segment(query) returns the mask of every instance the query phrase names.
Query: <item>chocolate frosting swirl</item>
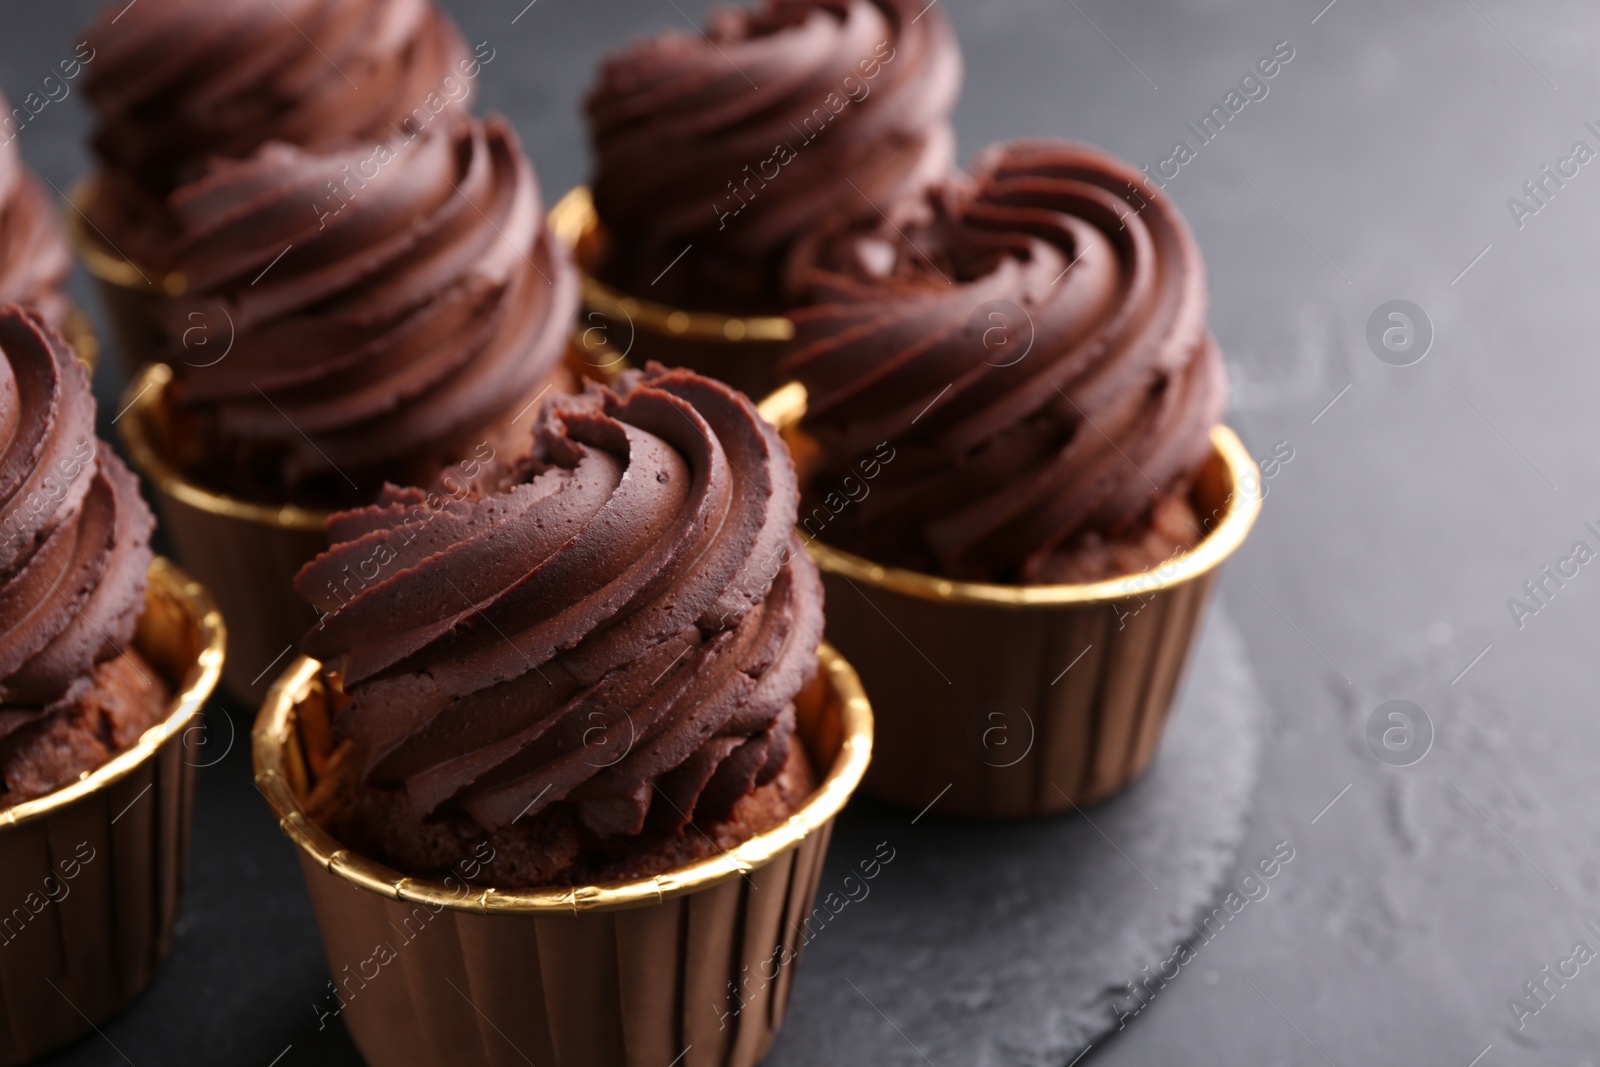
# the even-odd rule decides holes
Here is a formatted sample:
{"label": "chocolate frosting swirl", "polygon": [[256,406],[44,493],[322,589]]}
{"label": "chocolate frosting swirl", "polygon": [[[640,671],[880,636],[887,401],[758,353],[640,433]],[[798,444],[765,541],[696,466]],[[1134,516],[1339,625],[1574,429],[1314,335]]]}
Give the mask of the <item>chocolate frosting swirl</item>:
{"label": "chocolate frosting swirl", "polygon": [[504,120],[457,117],[430,125],[414,138],[394,133],[384,144],[355,143],[320,152],[272,143],[244,161],[224,163],[170,198],[180,234],[169,255],[185,276],[188,291],[163,309],[180,406],[199,420],[213,470],[234,490],[264,496],[351,503],[371,501],[384,480],[427,485],[444,467],[487,441],[495,448],[513,438],[526,451],[533,419],[512,426],[559,370],[578,297],[576,268],[547,226],[533,170]]}
{"label": "chocolate frosting swirl", "polygon": [[71,703],[87,685],[93,665],[116,655],[129,641],[143,606],[153,520],[128,469],[94,437],[95,406],[86,373],[65,341],[33,310],[10,305],[0,309],[0,738]]}
{"label": "chocolate frosting swirl", "polygon": [[[56,329],[63,327],[68,305],[60,289],[71,269],[71,252],[60,226],[54,202],[38,180],[23,164],[14,138],[0,145],[0,303],[19,303],[37,308]],[[5,99],[0,96],[0,113],[10,112]]]}
{"label": "chocolate frosting swirl", "polygon": [[596,208],[610,238],[598,275],[626,292],[672,305],[741,314],[783,307],[782,260],[794,237],[816,227],[878,220],[880,210],[891,215],[952,166],[954,138],[948,118],[962,79],[959,49],[943,11],[920,0],[768,0],[756,8],[715,11],[704,33],[668,33],[608,57],[586,102],[597,159],[593,190]]}
{"label": "chocolate frosting swirl", "polygon": [[329,530],[333,548],[302,569],[295,586],[324,615],[303,646],[336,674],[348,699],[336,713],[335,729],[358,744],[369,784],[401,784],[418,815],[462,810],[490,831],[565,804],[602,837],[725,817],[737,800],[781,769],[794,726],[793,697],[813,673],[822,624],[820,580],[791,531],[799,495],[786,448],[743,396],[708,378],[654,366],[624,375],[614,391],[591,384],[583,395],[558,397],[541,413],[534,456],[517,472],[480,477],[447,500],[390,487],[376,506],[335,516]]}
{"label": "chocolate frosting swirl", "polygon": [[895,454],[864,500],[843,510],[824,538],[879,561],[960,578],[1028,582],[1084,531],[1115,535],[1131,528],[1160,496],[1183,488],[1209,452],[1209,430],[1221,414],[1226,388],[1220,353],[1207,329],[1204,269],[1196,243],[1172,203],[1130,166],[1088,146],[1044,141],[998,145],[979,156],[971,179],[955,180],[933,195],[933,221],[902,236],[886,226],[875,234],[844,238],[812,251],[825,268],[810,273],[815,306],[795,314],[801,346],[784,368],[808,386],[809,405],[803,426],[819,440],[824,459],[814,487],[827,488],[879,442],[891,441]]}
{"label": "chocolate frosting swirl", "polygon": [[[243,158],[271,140],[308,146],[385,137],[434,94],[447,94],[446,78],[460,80],[467,50],[449,17],[430,0],[141,0],[135,4],[112,0],[86,33],[94,52],[85,89],[99,117],[92,144],[107,170],[159,200],[180,184],[199,178],[210,157]],[[471,90],[468,79],[456,102]]]}

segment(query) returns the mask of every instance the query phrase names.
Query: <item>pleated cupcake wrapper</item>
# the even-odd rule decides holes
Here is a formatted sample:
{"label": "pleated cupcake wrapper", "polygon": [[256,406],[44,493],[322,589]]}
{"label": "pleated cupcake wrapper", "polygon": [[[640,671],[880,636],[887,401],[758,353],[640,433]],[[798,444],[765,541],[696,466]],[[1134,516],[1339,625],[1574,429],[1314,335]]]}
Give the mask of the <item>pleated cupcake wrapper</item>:
{"label": "pleated cupcake wrapper", "polygon": [[189,850],[195,769],[185,750],[185,738],[214,687],[223,656],[223,625],[206,592],[163,558],[152,563],[146,608],[134,645],[171,684],[175,694],[167,720],[148,731],[135,746],[61,791],[0,811],[0,1067],[22,1064],[86,1035],[127,1007],[148,987],[171,948]]}
{"label": "pleated cupcake wrapper", "polygon": [[[862,789],[881,800],[916,811],[935,803],[936,812],[978,818],[1018,818],[1053,814],[1100,802],[1123,790],[1151,765],[1218,569],[1246,537],[1261,508],[1254,461],[1232,430],[1220,425],[1211,432],[1214,453],[1198,474],[1191,501],[1209,532],[1196,546],[1146,573],[1096,583],[1023,586],[960,582],[883,566],[812,539],[808,545],[826,584],[827,639],[855,664],[874,703],[879,743]],[[797,446],[806,391],[795,383],[771,395],[760,408]]]}
{"label": "pleated cupcake wrapper", "polygon": [[825,855],[831,823],[767,866],[731,882],[647,908],[568,915],[476,915],[385,899],[330,874],[306,854],[300,857],[338,992],[329,992],[317,1011],[341,1016],[370,1066],[464,1067],[521,1064],[649,1067],[756,1064],[781,1025],[801,944],[800,923],[810,907]]}
{"label": "pleated cupcake wrapper", "polygon": [[594,364],[623,360],[636,367],[655,359],[669,366],[682,366],[725,382],[753,397],[765,396],[780,384],[773,368],[793,348],[794,324],[787,316],[733,316],[681,309],[619,293],[588,272],[603,237],[589,188],[578,185],[553,206],[549,216],[552,229],[574,252],[582,270],[583,317],[577,332],[578,342]]}
{"label": "pleated cupcake wrapper", "polygon": [[315,754],[307,748],[322,731],[301,732],[302,715],[320,720],[326,706],[319,664],[302,658],[279,680],[263,709],[254,733],[258,785],[297,846],[334,981],[315,1004],[322,1025],[343,1021],[371,1067],[668,1067],[744,1067],[758,1063],[783,1021],[833,825],[870,759],[873,716],[851,667],[824,645],[817,680],[797,700],[799,735],[818,768],[828,768],[816,793],[785,823],[718,856],[651,878],[603,886],[519,891],[469,889],[465,882],[411,879],[347,851],[303,813],[301,805],[314,780]]}
{"label": "pleated cupcake wrapper", "polygon": [[234,498],[201,485],[168,461],[165,392],[173,377],[169,366],[149,363],[129,385],[122,401],[125,411],[117,426],[131,462],[154,492],[163,527],[180,562],[211,590],[229,623],[227,663],[222,681],[232,695],[251,704],[259,700],[274,671],[318,620],[313,610],[294,593],[293,581],[300,568],[327,547],[326,524],[329,513],[293,506],[275,507]]}
{"label": "pleated cupcake wrapper", "polygon": [[871,796],[916,811],[938,800],[936,812],[983,818],[1030,817],[1091,805],[1113,796],[1140,775],[1152,761],[1212,580],[1210,574],[1156,594],[1148,602],[1014,611],[966,604],[935,604],[858,583],[825,570],[829,639],[861,665],[864,685],[876,700],[880,753],[863,786]]}
{"label": "pleated cupcake wrapper", "polygon": [[98,184],[93,174],[76,182],[68,192],[64,213],[65,228],[74,251],[94,279],[110,322],[124,368],[130,376],[136,374],[167,342],[157,324],[155,310],[163,299],[183,293],[186,284],[182,275],[176,272],[167,273],[142,267],[126,258],[90,220]]}

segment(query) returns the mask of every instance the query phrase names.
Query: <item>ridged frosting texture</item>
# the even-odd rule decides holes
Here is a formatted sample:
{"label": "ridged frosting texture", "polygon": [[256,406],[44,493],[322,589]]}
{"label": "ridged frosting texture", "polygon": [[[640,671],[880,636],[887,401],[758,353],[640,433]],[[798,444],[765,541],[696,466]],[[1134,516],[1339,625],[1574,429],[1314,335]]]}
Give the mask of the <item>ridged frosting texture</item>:
{"label": "ridged frosting texture", "polygon": [[[14,138],[0,145],[0,304],[17,303],[37,307],[56,328],[61,328],[68,307],[59,289],[71,270],[71,253],[60,225],[55,202],[37,178],[25,167]],[[9,112],[9,104],[0,96],[0,111]]]}
{"label": "ridged frosting texture", "polygon": [[69,347],[36,312],[11,305],[0,309],[0,738],[69,702],[87,685],[93,665],[119,654],[130,640],[142,609],[153,519],[126,467],[94,437],[95,406],[86,374]]}
{"label": "ridged frosting texture", "polygon": [[225,0],[111,0],[86,33],[93,52],[86,89],[98,118],[91,143],[106,168],[158,199],[177,186],[199,177],[210,157],[240,158],[271,141],[310,145],[389,136],[391,124],[400,123],[459,71],[467,50],[451,20],[430,0]]}
{"label": "ridged frosting texture", "polygon": [[942,10],[918,0],[769,0],[755,9],[719,9],[701,33],[672,31],[608,57],[586,103],[597,162],[593,183],[596,210],[610,238],[600,276],[627,292],[662,303],[736,313],[770,310],[783,305],[782,260],[795,236],[820,226],[878,220],[880,210],[891,215],[952,165],[954,141],[948,118],[962,79],[959,49]]}
{"label": "ridged frosting texture", "polygon": [[822,537],[874,559],[963,579],[1028,582],[1086,531],[1115,536],[1138,523],[1156,499],[1184,486],[1209,453],[1209,430],[1220,416],[1227,390],[1219,351],[1207,328],[1204,270],[1196,242],[1171,202],[1133,168],[1093,148],[1061,142],[1021,142],[991,147],[976,160],[971,178],[954,180],[933,196],[933,221],[904,235],[889,228],[812,249],[817,266],[808,276],[815,305],[796,314],[800,350],[785,367],[809,388],[805,425],[824,454],[814,489],[827,490],[881,441],[895,449],[863,500],[844,507]]}
{"label": "ridged frosting texture", "polygon": [[322,152],[273,143],[243,161],[225,163],[170,198],[180,234],[168,255],[186,278],[186,293],[163,308],[180,407],[200,420],[202,437],[214,443],[212,462],[244,491],[354,503],[371,501],[385,480],[426,485],[446,465],[512,433],[526,446],[534,415],[526,409],[559,370],[577,300],[577,277],[568,252],[549,231],[532,167],[506,123],[456,117],[381,143],[355,142]]}
{"label": "ridged frosting texture", "polygon": [[813,673],[822,624],[820,579],[791,532],[798,494],[787,449],[743,396],[707,378],[654,366],[624,375],[613,391],[599,386],[553,401],[541,413],[534,456],[515,472],[485,473],[443,495],[391,488],[376,506],[335,516],[328,531],[334,547],[300,572],[296,588],[324,614],[303,645],[335,673],[347,698],[335,715],[335,730],[358,743],[369,784],[402,786],[418,815],[464,812],[491,832],[565,804],[601,838],[725,817],[737,800],[781,770],[794,728],[793,696]]}

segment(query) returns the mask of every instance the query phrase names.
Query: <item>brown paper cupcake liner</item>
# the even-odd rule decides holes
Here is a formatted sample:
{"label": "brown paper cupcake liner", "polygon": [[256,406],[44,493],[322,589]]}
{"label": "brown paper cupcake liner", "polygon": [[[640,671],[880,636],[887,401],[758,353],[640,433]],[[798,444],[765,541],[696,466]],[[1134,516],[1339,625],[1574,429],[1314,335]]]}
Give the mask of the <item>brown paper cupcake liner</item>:
{"label": "brown paper cupcake liner", "polygon": [[772,368],[792,347],[794,324],[787,316],[733,316],[685,310],[619,293],[589,273],[603,238],[589,189],[578,185],[553,206],[549,216],[554,233],[573,248],[582,273],[583,320],[577,336],[593,362],[625,360],[637,367],[654,360],[670,366],[682,366],[725,382],[755,397],[765,396],[781,384]]}
{"label": "brown paper cupcake liner", "polygon": [[[1105,801],[1132,783],[1152,762],[1202,614],[1221,564],[1243,542],[1261,509],[1254,461],[1232,430],[1218,425],[1210,434],[1214,453],[1200,471],[1190,499],[1209,530],[1198,544],[1151,571],[1096,583],[1023,586],[955,581],[876,564],[800,533],[822,572],[827,596],[827,639],[857,666],[877,712],[877,754],[862,786],[868,794],[898,806],[977,818],[1016,818],[1051,814]],[[763,401],[761,412],[789,438],[798,457],[808,453],[797,425],[805,409],[805,389],[794,383]]]}
{"label": "brown paper cupcake liner", "polygon": [[292,582],[301,567],[327,547],[326,523],[330,513],[291,505],[275,506],[239,499],[202,486],[167,460],[170,435],[163,395],[173,376],[165,364],[149,364],[128,386],[117,428],[132,464],[153,491],[164,529],[178,559],[212,592],[229,623],[227,660],[222,681],[233,696],[247,700],[256,684],[270,678],[271,667],[284,660],[316,622],[316,613],[295,594]]}
{"label": "brown paper cupcake liner", "polygon": [[189,847],[194,767],[185,757],[185,737],[216,684],[223,658],[224,626],[205,589],[160,557],[150,568],[146,606],[133,645],[174,687],[170,714],[129,749],[64,789],[0,811],[0,1067],[19,1065],[75,1040],[126,1008],[149,984],[171,948]]}
{"label": "brown paper cupcake liner", "polygon": [[821,647],[818,679],[796,699],[800,737],[818,768],[830,768],[815,794],[784,823],[720,855],[650,878],[597,886],[509,891],[471,887],[462,880],[411,879],[347,850],[304,813],[316,755],[300,728],[302,713],[320,720],[326,699],[318,662],[301,658],[275,684],[256,723],[253,740],[258,787],[275,809],[285,834],[297,845],[334,980],[316,1009],[324,1025],[342,1019],[371,1067],[495,1067],[532,1062],[544,1067],[750,1067],[765,1053],[782,1022],[835,817],[860,781],[872,750],[872,713],[853,669],[831,647]]}
{"label": "brown paper cupcake liner", "polygon": [[182,294],[187,284],[180,273],[145,269],[122,254],[90,219],[96,194],[96,177],[90,176],[77,181],[68,192],[64,215],[66,232],[74,251],[94,279],[111,324],[122,363],[129,376],[137,373],[167,342],[156,322],[153,309],[165,298]]}

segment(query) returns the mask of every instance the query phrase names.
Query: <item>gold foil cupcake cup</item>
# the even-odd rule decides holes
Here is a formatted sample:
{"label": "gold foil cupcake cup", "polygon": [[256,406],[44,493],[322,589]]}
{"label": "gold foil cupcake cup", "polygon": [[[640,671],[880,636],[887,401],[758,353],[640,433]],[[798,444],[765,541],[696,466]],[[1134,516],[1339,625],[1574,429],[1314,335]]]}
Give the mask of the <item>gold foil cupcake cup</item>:
{"label": "gold foil cupcake cup", "polygon": [[173,377],[170,366],[150,363],[131,381],[124,396],[118,430],[131,463],[153,491],[164,530],[180,562],[211,590],[229,623],[227,663],[222,682],[234,697],[249,701],[253,688],[271,678],[271,669],[286,658],[316,622],[315,612],[294,593],[293,580],[301,567],[327,547],[326,524],[330,513],[291,505],[277,506],[241,499],[199,484],[170,460],[172,435],[164,394]]}
{"label": "gold foil cupcake cup", "polygon": [[[937,812],[976,818],[1019,818],[1051,814],[1105,801],[1139,778],[1153,759],[1206,603],[1221,564],[1243,543],[1261,509],[1255,462],[1231,429],[1220,425],[1212,429],[1213,454],[1200,471],[1190,499],[1208,531],[1200,542],[1152,571],[1086,584],[1009,585],[955,581],[874,563],[800,533],[824,577],[828,640],[857,666],[876,707],[877,753],[862,790],[891,804],[918,811],[937,801]],[[806,400],[804,387],[793,383],[763,401],[761,413],[796,444]]]}
{"label": "gold foil cupcake cup", "polygon": [[824,776],[817,790],[787,821],[727,852],[655,877],[595,886],[506,891],[471,887],[460,881],[410,878],[349,851],[307,816],[303,806],[314,782],[299,712],[326,699],[319,663],[302,657],[287,670],[269,693],[252,735],[257,784],[298,850],[337,988],[325,997],[326,1012],[341,1017],[371,1067],[487,1067],[530,1062],[546,1067],[709,1067],[749,1067],[760,1060],[781,1025],[835,817],[861,780],[872,753],[873,714],[853,669],[831,647],[821,647],[818,678],[797,698],[798,736]]}
{"label": "gold foil cupcake cup", "polygon": [[110,320],[125,369],[132,375],[153,359],[167,341],[155,320],[154,309],[164,299],[184,293],[185,281],[180,272],[165,273],[142,266],[125,256],[92,220],[98,178],[91,176],[79,180],[69,189],[64,215],[66,232],[74,251],[93,277]]}
{"label": "gold foil cupcake cup", "polygon": [[582,274],[582,320],[576,337],[587,358],[597,366],[624,359],[638,367],[653,359],[669,366],[683,366],[725,382],[753,396],[764,396],[780,384],[772,368],[792,347],[794,324],[787,316],[729,316],[710,312],[690,311],[620,293],[594,277],[590,271],[604,240],[589,188],[579,185],[562,197],[550,211],[549,222],[555,234],[573,249]]}
{"label": "gold foil cupcake cup", "polygon": [[224,624],[205,589],[163,558],[151,564],[144,612],[132,645],[166,678],[174,693],[166,720],[148,730],[133,747],[69,785],[48,795],[0,810],[0,1066],[14,1067],[77,1039],[129,1006],[148,986],[171,949],[188,854],[195,768],[185,757],[185,740],[216,683],[223,660]]}

